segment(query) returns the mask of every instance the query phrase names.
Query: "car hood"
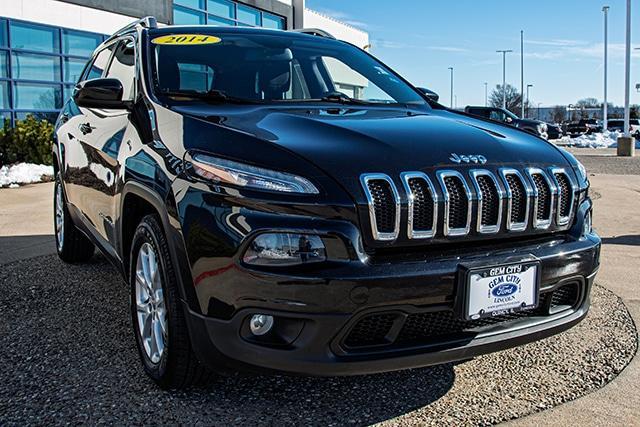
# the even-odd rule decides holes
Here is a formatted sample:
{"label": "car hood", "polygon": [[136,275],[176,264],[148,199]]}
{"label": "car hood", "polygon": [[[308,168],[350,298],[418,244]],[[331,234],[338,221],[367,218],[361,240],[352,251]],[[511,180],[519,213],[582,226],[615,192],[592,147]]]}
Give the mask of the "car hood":
{"label": "car hood", "polygon": [[197,117],[224,127],[278,146],[303,157],[338,180],[356,179],[363,173],[384,173],[395,176],[404,171],[430,171],[434,169],[465,167],[480,167],[476,164],[458,164],[452,160],[453,155],[481,155],[488,160],[484,167],[515,166],[536,166],[567,165],[566,160],[557,148],[543,140],[515,129],[490,123],[447,111],[414,112],[398,109],[374,108],[342,108],[330,109],[249,107],[229,106],[223,111],[216,109],[215,115],[207,106],[174,107],[177,112]]}

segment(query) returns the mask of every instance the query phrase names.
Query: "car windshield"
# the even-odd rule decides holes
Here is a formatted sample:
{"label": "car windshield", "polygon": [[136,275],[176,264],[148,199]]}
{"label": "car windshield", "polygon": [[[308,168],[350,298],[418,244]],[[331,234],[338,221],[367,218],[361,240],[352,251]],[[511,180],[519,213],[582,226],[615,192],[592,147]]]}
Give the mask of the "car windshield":
{"label": "car windshield", "polygon": [[424,98],[389,69],[361,50],[348,44],[313,36],[251,32],[205,31],[200,30],[195,34],[215,40],[206,44],[182,44],[174,41],[183,35],[176,32],[171,34],[159,33],[151,35],[151,48],[153,52],[155,93],[165,95],[178,102],[194,98],[220,102],[276,103],[297,102],[323,102],[363,104],[410,104],[416,106],[428,106]]}

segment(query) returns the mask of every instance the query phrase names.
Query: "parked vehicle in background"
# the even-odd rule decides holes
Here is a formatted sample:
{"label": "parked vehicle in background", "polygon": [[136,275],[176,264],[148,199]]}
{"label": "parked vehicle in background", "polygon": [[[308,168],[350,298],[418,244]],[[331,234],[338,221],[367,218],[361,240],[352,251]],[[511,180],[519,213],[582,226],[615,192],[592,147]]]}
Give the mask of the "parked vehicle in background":
{"label": "parked vehicle in background", "polygon": [[[182,388],[202,381],[210,372],[232,368],[316,375],[356,375],[404,369],[457,361],[535,341],[571,328],[587,315],[592,284],[599,265],[600,239],[592,230],[588,175],[576,157],[539,138],[496,121],[484,120],[442,107],[364,50],[328,36],[246,27],[164,26],[148,18],[118,32],[98,47],[57,120],[54,136],[54,215],[58,256],[65,262],[87,262],[96,247],[115,265],[130,289],[131,323],[144,371],[163,388]],[[363,87],[348,97],[333,78],[346,70],[362,77]]]}
{"label": "parked vehicle in background", "polygon": [[548,139],[551,140],[555,140],[559,139],[563,137],[563,131],[561,125],[557,124],[549,123],[547,123],[547,129]]}
{"label": "parked vehicle in background", "polygon": [[548,139],[547,130],[547,124],[541,121],[532,119],[524,119],[520,118],[511,112],[505,109],[493,107],[471,106],[467,106],[464,110],[467,114],[506,124],[524,131],[538,136],[544,139]]}
{"label": "parked vehicle in background", "polygon": [[[608,130],[614,132],[624,132],[624,119],[610,119],[608,122]],[[630,128],[631,134],[638,139],[640,139],[640,123],[638,119],[630,119]]]}
{"label": "parked vehicle in background", "polygon": [[573,137],[602,131],[602,125],[595,119],[579,119],[581,120],[571,122],[567,124],[566,129],[566,135]]}

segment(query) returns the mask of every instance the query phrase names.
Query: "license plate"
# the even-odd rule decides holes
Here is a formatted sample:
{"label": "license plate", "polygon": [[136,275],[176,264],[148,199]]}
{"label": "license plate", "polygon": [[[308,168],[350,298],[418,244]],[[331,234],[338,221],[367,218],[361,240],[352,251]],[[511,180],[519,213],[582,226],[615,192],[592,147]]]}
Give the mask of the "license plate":
{"label": "license plate", "polygon": [[513,313],[536,308],[538,304],[539,286],[538,273],[539,263],[521,263],[483,268],[470,270],[467,276],[467,294],[466,315],[467,321]]}

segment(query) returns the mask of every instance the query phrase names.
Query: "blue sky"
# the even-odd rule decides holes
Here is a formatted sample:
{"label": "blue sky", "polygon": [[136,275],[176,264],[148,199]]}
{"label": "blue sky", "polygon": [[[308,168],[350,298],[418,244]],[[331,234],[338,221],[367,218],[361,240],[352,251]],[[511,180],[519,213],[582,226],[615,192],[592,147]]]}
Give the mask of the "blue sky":
{"label": "blue sky", "polygon": [[[520,30],[525,30],[525,84],[531,84],[531,102],[545,106],[574,103],[579,99],[587,97],[603,99],[603,4],[611,6],[609,16],[609,101],[621,106],[624,99],[624,76],[625,0],[535,0],[450,0],[446,1],[416,0],[375,1],[370,0],[306,0],[306,6],[368,31],[373,46],[371,52],[416,85],[429,87],[439,93],[444,104],[449,104],[449,66],[455,67],[455,90],[458,106],[484,103],[484,82],[489,82],[489,89],[502,82],[502,60],[496,49],[513,49],[507,60],[507,82],[520,88]],[[635,89],[635,83],[640,81],[640,50],[635,50],[632,61],[632,103],[640,103],[640,94]],[[632,47],[640,47],[640,1],[633,0],[632,24],[636,25],[632,37]]]}

